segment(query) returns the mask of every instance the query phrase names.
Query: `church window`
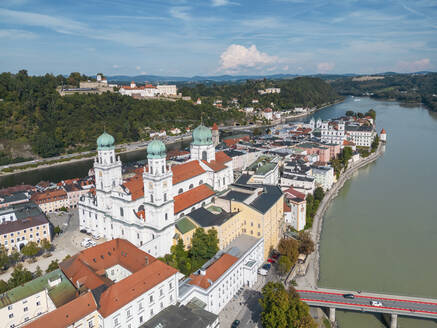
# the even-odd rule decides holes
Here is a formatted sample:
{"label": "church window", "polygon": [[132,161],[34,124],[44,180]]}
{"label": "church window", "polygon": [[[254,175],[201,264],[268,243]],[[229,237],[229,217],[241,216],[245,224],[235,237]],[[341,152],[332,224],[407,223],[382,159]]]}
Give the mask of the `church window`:
{"label": "church window", "polygon": [[192,189],[194,187],[193,184],[190,184],[189,187],[189,189]]}
{"label": "church window", "polygon": [[151,196],[151,200],[150,200],[152,204],[154,202],[153,195],[149,195]]}
{"label": "church window", "polygon": [[202,160],[205,160],[206,162],[207,158],[207,153],[208,152],[204,151],[202,153]]}
{"label": "church window", "polygon": [[165,171],[164,166],[162,166],[162,173],[166,172]]}
{"label": "church window", "polygon": [[153,168],[154,167],[150,166],[150,173],[153,174]]}
{"label": "church window", "polygon": [[164,202],[168,201],[167,200],[167,195],[168,194],[164,193]]}
{"label": "church window", "polygon": [[165,213],[165,220],[168,220],[168,215],[169,214]]}
{"label": "church window", "polygon": [[121,233],[122,231],[122,235],[124,235],[124,229],[122,229]]}
{"label": "church window", "polygon": [[103,182],[101,182],[100,185],[101,189],[103,189]]}
{"label": "church window", "polygon": [[183,189],[181,187],[178,192],[178,194],[179,194],[183,193]]}
{"label": "church window", "polygon": [[199,185],[203,184],[203,180],[200,180],[199,183]]}
{"label": "church window", "polygon": [[122,207],[120,207],[120,216],[124,217],[122,216],[124,216],[124,211]]}
{"label": "church window", "polygon": [[139,240],[140,237],[139,233],[137,233],[137,237]]}
{"label": "church window", "polygon": [[113,162],[113,157],[111,155],[110,160],[111,165]]}
{"label": "church window", "polygon": [[223,179],[223,185],[226,185],[226,181],[224,176]]}

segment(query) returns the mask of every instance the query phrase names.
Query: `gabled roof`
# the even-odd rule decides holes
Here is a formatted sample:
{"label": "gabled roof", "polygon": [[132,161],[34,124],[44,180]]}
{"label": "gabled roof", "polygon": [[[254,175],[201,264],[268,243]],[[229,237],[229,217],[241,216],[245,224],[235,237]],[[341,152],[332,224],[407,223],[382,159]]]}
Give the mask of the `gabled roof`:
{"label": "gabled roof", "polygon": [[196,228],[195,224],[190,221],[191,220],[186,217],[185,217],[178,221],[177,220],[176,226],[177,230],[182,234],[184,234]]}
{"label": "gabled roof", "polygon": [[227,168],[227,166],[222,162],[218,162],[220,161],[213,160],[209,162],[202,160],[202,162],[215,172],[217,172]]}
{"label": "gabled roof", "polygon": [[111,285],[112,281],[98,273],[118,264],[133,273],[153,262],[155,258],[143,251],[139,249],[125,239],[114,239],[82,251],[70,258],[60,263],[60,267],[64,273],[77,288],[77,281],[89,289],[94,289],[104,284]]}
{"label": "gabled roof", "polygon": [[185,192],[174,197],[174,213],[176,214],[214,195],[215,194],[214,190],[207,185],[203,184],[199,186]]}
{"label": "gabled roof", "polygon": [[284,193],[287,198],[298,198],[305,199],[305,194],[300,192],[296,190],[292,187],[291,187],[284,191]]}
{"label": "gabled roof", "polygon": [[264,185],[263,188],[264,188],[263,192],[249,205],[251,206],[261,213],[264,214],[280,199],[283,194],[281,190],[278,186]]}
{"label": "gabled roof", "polygon": [[138,271],[113,285],[103,292],[100,298],[100,307],[99,312],[103,317],[107,317],[130,302],[178,272],[179,271],[159,260],[156,260]]}
{"label": "gabled roof", "polygon": [[198,226],[205,228],[215,226],[219,226],[238,213],[236,212],[230,213],[223,210],[221,213],[214,213],[202,207],[187,214],[187,216],[195,222]]}
{"label": "gabled roof", "polygon": [[141,174],[136,174],[135,176],[126,180],[123,184],[123,186],[131,195],[132,200],[136,200],[144,196],[144,185],[143,181],[142,176]]}
{"label": "gabled roof", "polygon": [[232,159],[230,156],[228,156],[224,151],[220,151],[215,153],[215,157],[217,162],[221,162],[225,163],[233,160]]}
{"label": "gabled roof", "polygon": [[190,275],[191,281],[189,281],[189,284],[198,286],[204,289],[209,289],[210,285],[222,276],[234,263],[238,261],[238,258],[229,254],[225,253],[216,261],[206,269],[204,275],[201,274],[195,275],[194,274]]}
{"label": "gabled roof", "polygon": [[197,160],[193,160],[185,163],[172,166],[171,169],[173,173],[173,185],[175,185],[181,182],[189,179],[204,173],[206,172],[201,166]]}
{"label": "gabled roof", "polygon": [[91,292],[87,292],[87,293],[79,297],[51,312],[37,319],[26,325],[26,327],[31,328],[61,328],[68,327],[74,323],[85,317],[87,315],[97,310],[97,305],[95,301]]}

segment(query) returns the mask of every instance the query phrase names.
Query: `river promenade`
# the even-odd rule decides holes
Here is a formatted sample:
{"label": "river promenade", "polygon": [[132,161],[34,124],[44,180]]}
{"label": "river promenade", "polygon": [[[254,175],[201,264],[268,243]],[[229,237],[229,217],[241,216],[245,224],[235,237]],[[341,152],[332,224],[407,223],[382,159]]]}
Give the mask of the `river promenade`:
{"label": "river promenade", "polygon": [[350,165],[340,176],[337,182],[333,186],[325,195],[319,206],[319,207],[314,217],[313,224],[310,233],[315,245],[315,251],[308,256],[307,260],[309,262],[305,276],[298,276],[295,280],[297,284],[298,288],[317,288],[317,284],[319,279],[319,274],[320,266],[319,268],[320,255],[319,251],[320,243],[320,238],[322,230],[324,216],[331,203],[343,186],[345,182],[349,180],[359,169],[373,162],[383,154],[385,150],[385,144],[381,142],[375,152],[355,163]]}

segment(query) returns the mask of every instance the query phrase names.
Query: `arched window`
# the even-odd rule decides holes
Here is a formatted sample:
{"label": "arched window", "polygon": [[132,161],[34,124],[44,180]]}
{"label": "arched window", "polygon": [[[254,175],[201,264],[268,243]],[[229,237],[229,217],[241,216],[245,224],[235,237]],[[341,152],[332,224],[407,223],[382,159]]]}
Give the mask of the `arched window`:
{"label": "arched window", "polygon": [[103,182],[101,182],[100,185],[101,189],[103,189]]}
{"label": "arched window", "polygon": [[154,200],[153,199],[153,195],[149,195],[151,196],[151,202],[152,204]]}
{"label": "arched window", "polygon": [[178,192],[178,194],[179,194],[183,193],[183,189],[181,187]]}
{"label": "arched window", "polygon": [[168,201],[167,200],[167,195],[168,194],[164,193],[164,202]]}
{"label": "arched window", "polygon": [[191,189],[195,186],[192,184],[191,184],[189,185],[189,189]]}
{"label": "arched window", "polygon": [[154,167],[150,166],[150,174],[153,174],[153,168]]}
{"label": "arched window", "polygon": [[203,180],[200,180],[199,183],[199,185],[203,184]]}
{"label": "arched window", "polygon": [[202,160],[205,160],[206,162],[207,158],[207,153],[208,152],[204,151],[202,153]]}
{"label": "arched window", "polygon": [[164,175],[165,170],[163,165],[162,168],[162,172]]}
{"label": "arched window", "polygon": [[223,178],[223,183],[224,187],[226,185],[226,181],[224,176]]}
{"label": "arched window", "polygon": [[192,213],[195,209],[195,207],[192,207],[191,210]]}
{"label": "arched window", "polygon": [[165,218],[166,222],[168,219],[168,215],[169,214],[165,213]]}
{"label": "arched window", "polygon": [[111,165],[113,162],[113,157],[111,155],[110,160]]}

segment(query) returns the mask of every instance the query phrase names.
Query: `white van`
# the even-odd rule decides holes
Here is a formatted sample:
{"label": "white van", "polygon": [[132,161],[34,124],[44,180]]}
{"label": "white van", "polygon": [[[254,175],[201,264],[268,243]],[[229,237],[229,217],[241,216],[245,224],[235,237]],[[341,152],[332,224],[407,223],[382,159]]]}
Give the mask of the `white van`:
{"label": "white van", "polygon": [[265,269],[261,267],[261,268],[258,269],[258,274],[265,276],[267,276],[268,271]]}

